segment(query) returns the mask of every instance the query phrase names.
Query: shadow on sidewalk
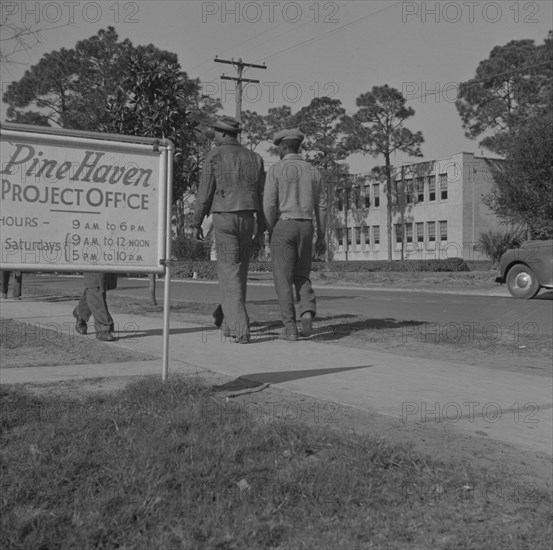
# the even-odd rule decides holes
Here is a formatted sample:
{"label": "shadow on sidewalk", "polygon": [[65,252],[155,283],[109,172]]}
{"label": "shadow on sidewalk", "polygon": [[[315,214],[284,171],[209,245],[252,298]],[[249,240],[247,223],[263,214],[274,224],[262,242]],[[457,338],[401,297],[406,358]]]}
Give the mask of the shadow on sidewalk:
{"label": "shadow on sidewalk", "polygon": [[306,378],[321,376],[354,370],[369,368],[374,365],[362,365],[364,366],[343,367],[316,369],[310,369],[255,373],[250,375],[242,376],[234,380],[221,385],[212,386],[212,390],[216,392],[223,391],[239,391],[247,389],[252,389],[267,384],[274,384]]}
{"label": "shadow on sidewalk", "polygon": [[[158,329],[140,330],[115,331],[115,333],[117,340],[130,340],[136,338],[140,338],[156,336],[163,336],[163,328]],[[204,331],[205,333],[205,328],[201,326],[188,328],[169,329],[169,336],[196,333]]]}
{"label": "shadow on sidewalk", "polygon": [[[316,318],[313,323],[313,333],[309,340],[322,341],[335,341],[348,336],[354,333],[365,330],[387,330],[402,329],[406,327],[423,326],[426,322],[410,320],[400,321],[393,318],[370,319],[366,318],[362,318],[358,315],[345,314],[340,315]],[[251,324],[253,334],[252,335],[257,343],[277,339],[280,332],[283,328],[282,322],[278,321],[269,321],[267,322],[255,322]]]}
{"label": "shadow on sidewalk", "polygon": [[332,323],[337,317],[328,317],[315,320],[313,327],[313,332],[312,339],[322,341],[331,341],[338,340],[360,331],[369,330],[392,330],[425,325],[425,322],[411,320],[399,321],[393,318],[371,319],[358,319],[354,321],[338,323]]}

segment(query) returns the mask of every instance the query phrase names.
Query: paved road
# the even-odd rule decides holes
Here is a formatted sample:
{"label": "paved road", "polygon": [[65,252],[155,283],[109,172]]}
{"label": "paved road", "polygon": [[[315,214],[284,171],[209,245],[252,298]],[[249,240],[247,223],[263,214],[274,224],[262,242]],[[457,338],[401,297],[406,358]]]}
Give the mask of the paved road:
{"label": "paved road", "polygon": [[[553,334],[553,292],[542,292],[537,299],[527,301],[515,300],[508,296],[495,296],[421,292],[402,292],[386,289],[370,290],[357,288],[317,288],[319,317],[342,315],[361,315],[377,319],[394,319],[398,321],[420,321],[437,324],[446,330],[449,324],[471,324],[476,331],[488,330],[491,337],[499,331],[515,330],[540,336]],[[219,298],[217,283],[194,281],[174,281],[171,286],[171,300],[216,303]],[[41,275],[25,277],[24,286],[31,285],[39,289],[42,284],[46,289],[56,287],[69,293],[80,293],[83,280],[79,277]],[[250,283],[248,289],[248,302],[276,304],[276,298],[272,284]],[[148,296],[148,280],[120,278],[117,293],[130,296]],[[163,296],[163,282],[159,281],[156,294],[160,300]]]}

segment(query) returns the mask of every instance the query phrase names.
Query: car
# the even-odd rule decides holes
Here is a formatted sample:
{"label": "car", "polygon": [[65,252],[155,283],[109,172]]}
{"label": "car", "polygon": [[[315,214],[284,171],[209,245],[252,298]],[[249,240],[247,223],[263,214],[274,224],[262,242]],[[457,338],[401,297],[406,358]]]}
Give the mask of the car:
{"label": "car", "polygon": [[531,240],[525,242],[520,248],[507,250],[500,258],[496,282],[505,283],[511,295],[517,299],[530,299],[536,296],[541,288],[553,289],[553,240]]}

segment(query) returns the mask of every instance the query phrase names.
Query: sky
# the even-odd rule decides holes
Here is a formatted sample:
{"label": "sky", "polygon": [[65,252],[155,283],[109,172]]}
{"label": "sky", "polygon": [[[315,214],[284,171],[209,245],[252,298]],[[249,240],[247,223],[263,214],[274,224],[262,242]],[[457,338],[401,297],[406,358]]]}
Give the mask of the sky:
{"label": "sky", "polygon": [[[244,89],[243,108],[265,115],[270,107],[289,105],[295,113],[317,96],[328,96],[341,101],[349,115],[356,111],[355,99],[375,86],[387,84],[402,92],[416,114],[404,123],[410,130],[423,132],[422,160],[441,159],[459,152],[471,152],[477,155],[495,156],[478,146],[478,142],[466,138],[454,103],[459,83],[474,77],[479,62],[488,58],[493,47],[520,39],[532,39],[540,45],[553,25],[553,3],[549,1],[476,1],[472,0],[444,1],[301,0],[215,1],[193,0],[155,1],[34,1],[1,2],[2,23],[11,22],[39,25],[42,29],[40,42],[31,51],[15,53],[12,63],[1,68],[2,90],[12,81],[17,80],[46,53],[75,45],[78,40],[89,38],[103,28],[114,26],[121,40],[128,38],[136,45],[152,43],[159,48],[176,53],[182,68],[191,77],[200,79],[205,93],[222,99],[222,114],[235,115],[234,82],[219,79],[221,75],[236,76],[234,66],[213,62],[216,55],[221,59],[242,59],[245,63],[266,64],[266,69],[248,69],[243,76],[261,81]],[[353,154],[347,160],[352,173],[366,172],[383,161]],[[409,162],[409,157],[398,154],[393,163]],[[2,103],[1,118],[5,120],[6,106]],[[257,150],[264,155],[264,147]]]}

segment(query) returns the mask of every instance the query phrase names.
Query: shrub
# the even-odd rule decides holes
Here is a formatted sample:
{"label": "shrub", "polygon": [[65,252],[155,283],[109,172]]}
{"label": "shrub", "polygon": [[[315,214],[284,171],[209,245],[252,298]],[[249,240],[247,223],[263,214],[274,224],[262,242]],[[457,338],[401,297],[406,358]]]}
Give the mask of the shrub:
{"label": "shrub", "polygon": [[[345,273],[374,272],[449,272],[470,271],[466,263],[462,258],[450,258],[443,260],[419,260],[397,261],[367,261],[335,262],[313,262],[311,271],[322,272]],[[201,279],[216,280],[217,276],[216,261],[172,261],[171,266],[172,278],[192,278],[194,273]],[[272,272],[272,263],[267,261],[252,261],[249,265],[249,272]]]}
{"label": "shrub", "polygon": [[172,248],[172,253],[175,259],[187,261],[202,260],[209,260],[210,256],[211,242],[208,238],[205,242],[197,242],[194,238],[183,235],[178,236],[173,238],[171,246]]}
{"label": "shrub", "polygon": [[508,249],[519,248],[525,240],[525,232],[520,229],[516,229],[503,232],[489,230],[480,234],[478,242],[475,247],[475,249],[482,252],[492,260],[494,266],[498,264],[501,257]]}

